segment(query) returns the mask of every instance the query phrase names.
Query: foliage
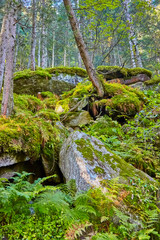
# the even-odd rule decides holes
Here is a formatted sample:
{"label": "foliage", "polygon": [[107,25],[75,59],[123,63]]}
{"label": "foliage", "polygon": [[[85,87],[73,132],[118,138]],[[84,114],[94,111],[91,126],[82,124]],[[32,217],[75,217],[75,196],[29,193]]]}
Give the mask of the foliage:
{"label": "foliage", "polygon": [[75,190],[75,182],[71,181],[64,185],[55,186],[46,186],[42,184],[50,177],[36,180],[33,184],[29,183],[27,179],[30,174],[24,172],[14,177],[12,184],[5,179],[0,179],[0,193],[2,197],[0,199],[0,222],[1,226],[0,233],[1,238],[5,237],[10,240],[15,239],[61,239],[75,239],[79,239],[83,236],[95,236],[91,239],[117,239],[122,240],[126,238],[131,240],[145,239],[155,239],[160,236],[159,221],[159,212],[156,205],[157,201],[156,193],[157,189],[155,183],[148,185],[140,179],[130,179],[127,185],[118,183],[117,180],[103,181],[106,191],[102,189],[91,189],[86,192],[81,192],[77,193]]}
{"label": "foliage", "polygon": [[114,152],[121,157],[126,161],[131,163],[137,168],[146,172],[151,176],[159,179],[159,158],[160,154],[159,149],[159,135],[158,135],[160,128],[159,116],[160,108],[160,96],[158,93],[148,90],[150,91],[145,92],[148,102],[138,114],[131,120],[127,123],[122,126],[115,121],[105,115],[105,116],[98,118],[92,123],[88,126],[84,126],[83,130],[87,133],[94,136],[99,139],[103,142]]}

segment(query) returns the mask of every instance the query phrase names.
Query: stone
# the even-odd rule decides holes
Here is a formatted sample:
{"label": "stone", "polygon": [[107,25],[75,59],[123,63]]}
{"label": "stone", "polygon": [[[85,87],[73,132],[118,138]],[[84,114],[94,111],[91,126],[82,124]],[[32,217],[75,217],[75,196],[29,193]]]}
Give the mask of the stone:
{"label": "stone", "polygon": [[0,167],[5,167],[16,164],[20,162],[22,162],[29,161],[30,159],[30,158],[26,156],[22,153],[17,154],[7,153],[1,153],[0,156]]}
{"label": "stone", "polygon": [[119,83],[127,85],[132,85],[140,82],[141,83],[142,83],[150,79],[149,76],[148,76],[145,74],[139,74],[135,76],[133,76],[127,79],[123,78],[115,78],[117,79],[108,80],[108,82],[115,83]]}
{"label": "stone", "polygon": [[15,154],[7,153],[2,153],[4,154],[0,154],[0,178],[5,178],[9,179],[14,176],[16,172],[22,173],[24,171],[31,173],[33,173],[32,177],[29,177],[32,179],[30,180],[35,179],[39,177],[43,177],[44,176],[44,172],[43,167],[41,161],[37,160],[39,161],[32,162],[31,163],[30,158],[24,155],[19,153]]}
{"label": "stone", "polygon": [[108,149],[106,147],[102,142],[94,137],[88,135],[83,132],[76,131],[71,133],[67,140],[63,144],[60,153],[59,162],[59,166],[62,173],[67,182],[72,179],[75,179],[78,191],[85,191],[92,187],[103,187],[104,180],[109,180],[118,177],[120,182],[124,182],[128,180],[128,178],[133,177],[138,177],[142,179],[148,179],[148,181],[154,180],[150,176],[132,166],[119,157],[117,156]]}
{"label": "stone", "polygon": [[65,121],[65,125],[68,127],[80,127],[80,126],[88,124],[93,120],[88,111],[82,111],[84,110],[77,112],[70,112],[67,117]]}
{"label": "stone", "polygon": [[58,75],[54,74],[53,73],[51,79],[48,78],[43,76],[35,75],[28,78],[26,77],[25,79],[25,77],[17,79],[14,80],[14,92],[17,94],[23,94],[36,95],[37,97],[38,92],[44,92],[49,91],[58,95],[61,95],[64,91],[68,91],[74,88],[78,82],[81,82],[84,78],[77,76],[78,75],[71,76],[68,74],[63,74],[63,73]]}

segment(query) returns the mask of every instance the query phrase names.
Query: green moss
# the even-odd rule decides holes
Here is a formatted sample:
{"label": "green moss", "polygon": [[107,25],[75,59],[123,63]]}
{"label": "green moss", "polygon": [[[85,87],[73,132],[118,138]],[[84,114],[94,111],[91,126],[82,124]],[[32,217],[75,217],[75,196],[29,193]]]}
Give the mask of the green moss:
{"label": "green moss", "polygon": [[97,166],[97,167],[94,168],[94,172],[98,174],[103,175],[105,172],[103,168],[102,170],[102,168]]}
{"label": "green moss", "polygon": [[93,148],[90,142],[83,139],[79,139],[81,140],[76,140],[75,142],[77,145],[77,150],[82,153],[83,157],[87,160],[92,162],[94,158],[93,153]]}
{"label": "green moss", "polygon": [[148,86],[151,85],[152,85],[160,83],[160,76],[154,76],[153,78],[143,83]]}
{"label": "green moss", "polygon": [[72,76],[76,75],[82,77],[87,77],[87,73],[85,69],[80,68],[76,67],[69,67],[59,66],[61,67],[57,67],[45,69],[51,74],[57,74],[57,75],[61,73],[67,74]]}
{"label": "green moss", "polygon": [[[131,165],[126,163],[123,159],[119,157],[111,151],[106,147],[105,146],[106,150],[110,153],[106,154],[103,154],[99,149],[99,151],[93,147],[89,139],[87,140],[83,139],[80,139],[75,141],[76,145],[77,143],[77,150],[82,153],[83,157],[88,161],[89,161],[89,164],[94,164],[93,160],[94,161],[98,162],[98,160],[102,164],[108,163],[113,170],[115,170],[116,174],[125,180],[129,177],[132,177],[137,176],[142,178],[143,179],[147,179],[146,175],[144,173],[137,170]],[[103,170],[103,168],[97,166],[97,167],[94,168],[94,172],[102,174],[105,173],[105,170]],[[97,146],[100,148],[101,148],[102,144],[101,146]],[[105,164],[104,167],[105,168]]]}
{"label": "green moss", "polygon": [[50,79],[52,77],[50,73],[45,69],[41,69],[34,71],[32,71],[28,69],[27,70],[19,71],[21,72],[17,72],[14,74],[14,78],[15,82],[16,80],[25,78],[25,79],[35,76],[39,76],[41,78],[46,78]]}
{"label": "green moss", "polygon": [[46,156],[47,149],[51,150],[50,154],[55,155],[54,151],[61,141],[60,136],[60,129],[56,128],[54,122],[59,121],[59,117],[53,109],[48,109],[46,103],[33,96],[23,95],[18,95],[14,94],[14,115],[11,116],[11,118],[7,118],[0,117],[0,148],[2,152],[19,153],[24,153],[32,159],[35,160],[39,158],[41,154],[45,152]]}
{"label": "green moss", "polygon": [[139,74],[145,74],[150,77],[152,76],[152,72],[146,69],[140,68],[139,67],[130,69],[128,68],[122,68],[118,66],[101,66],[97,67],[97,69],[98,73],[103,74],[106,79],[121,78],[129,78],[133,76],[135,76]]}

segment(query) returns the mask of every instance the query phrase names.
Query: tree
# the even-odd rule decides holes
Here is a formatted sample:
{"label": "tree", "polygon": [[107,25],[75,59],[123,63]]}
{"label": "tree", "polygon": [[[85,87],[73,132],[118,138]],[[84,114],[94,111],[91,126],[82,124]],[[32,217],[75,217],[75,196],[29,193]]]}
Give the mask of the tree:
{"label": "tree", "polygon": [[5,28],[9,29],[8,30],[6,36],[6,66],[4,80],[3,97],[2,102],[1,113],[3,116],[7,116],[11,115],[13,108],[13,79],[14,59],[15,45],[16,35],[16,31],[17,15],[19,6],[18,4],[18,0],[13,1],[9,0],[7,2],[7,11],[8,9],[7,16],[8,14]]}
{"label": "tree", "polygon": [[104,92],[103,85],[99,79],[98,78],[94,69],[93,63],[91,61],[83,39],[79,29],[77,21],[71,4],[70,0],[63,0],[65,7],[70,23],[79,51],[87,72],[90,80],[91,80],[94,87],[96,87],[98,95],[101,97],[105,96],[104,95]]}
{"label": "tree", "polygon": [[32,0],[32,30],[31,45],[31,70],[35,71],[35,58],[36,42],[36,0]]}
{"label": "tree", "polygon": [[[3,19],[3,20],[0,36],[0,93],[1,91],[3,82],[4,72],[5,64],[6,54],[6,50],[7,44],[6,46],[7,40],[6,42],[7,38],[8,22],[8,14],[6,13]],[[7,8],[6,9],[7,11]]]}

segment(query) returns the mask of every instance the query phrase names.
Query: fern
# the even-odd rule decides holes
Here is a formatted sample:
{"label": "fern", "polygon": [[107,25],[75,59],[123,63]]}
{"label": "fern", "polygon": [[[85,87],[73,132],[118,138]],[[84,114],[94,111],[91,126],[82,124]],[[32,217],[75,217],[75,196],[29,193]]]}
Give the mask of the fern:
{"label": "fern", "polygon": [[92,240],[119,240],[119,238],[117,238],[115,234],[109,233],[100,233],[96,234],[96,236],[92,237]]}

